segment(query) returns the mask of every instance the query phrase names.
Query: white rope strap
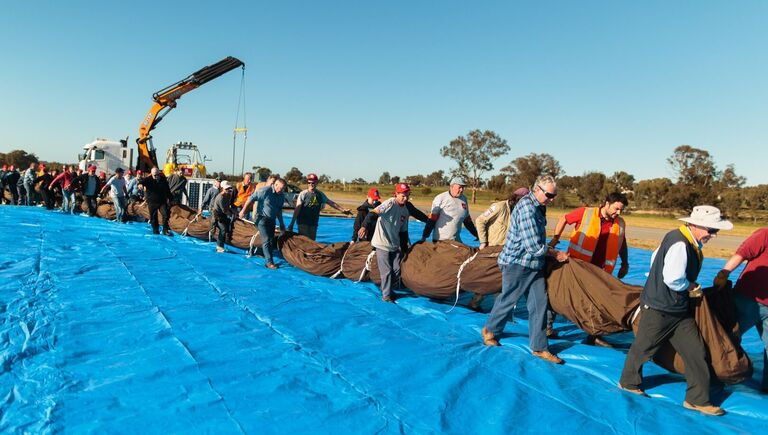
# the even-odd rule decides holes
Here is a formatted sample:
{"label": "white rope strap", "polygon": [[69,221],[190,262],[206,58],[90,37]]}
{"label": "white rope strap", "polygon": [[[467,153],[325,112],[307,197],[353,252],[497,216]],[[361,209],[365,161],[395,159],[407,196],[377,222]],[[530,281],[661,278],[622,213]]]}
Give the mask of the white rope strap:
{"label": "white rope strap", "polygon": [[329,278],[334,279],[335,279],[341,275],[344,267],[344,261],[348,252],[349,252],[349,246],[345,251],[342,257],[340,265],[340,269],[334,274]]}
{"label": "white rope strap", "polygon": [[199,215],[195,215],[195,216],[193,219],[189,220],[187,225],[181,235],[185,237],[188,235],[188,231],[191,224],[197,221]]}
{"label": "white rope strap", "polygon": [[453,306],[447,312],[451,312],[456,306],[458,302],[461,285],[461,275],[465,267],[476,258],[479,252],[478,251],[462,263],[459,268],[457,274],[456,297]]}
{"label": "white rope strap", "polygon": [[355,282],[360,282],[364,279],[366,272],[370,272],[371,270],[371,266],[373,257],[376,253],[376,251],[372,250],[368,255],[366,259],[365,265],[361,273],[359,279]]}
{"label": "white rope strap", "polygon": [[640,304],[634,311],[631,317],[630,324],[630,325],[634,324],[635,321],[640,313],[642,304]]}
{"label": "white rope strap", "polygon": [[255,234],[250,239],[248,252],[246,255],[247,259],[248,258],[252,257],[254,253],[254,248],[256,237],[260,235],[258,229]]}

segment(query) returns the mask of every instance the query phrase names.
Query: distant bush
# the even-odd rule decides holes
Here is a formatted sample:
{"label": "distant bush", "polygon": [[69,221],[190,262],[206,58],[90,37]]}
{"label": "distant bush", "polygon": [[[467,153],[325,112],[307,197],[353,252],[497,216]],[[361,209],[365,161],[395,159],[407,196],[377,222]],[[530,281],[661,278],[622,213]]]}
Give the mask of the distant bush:
{"label": "distant bush", "polygon": [[429,195],[432,193],[432,189],[429,187],[424,187],[421,189],[421,193],[424,195]]}

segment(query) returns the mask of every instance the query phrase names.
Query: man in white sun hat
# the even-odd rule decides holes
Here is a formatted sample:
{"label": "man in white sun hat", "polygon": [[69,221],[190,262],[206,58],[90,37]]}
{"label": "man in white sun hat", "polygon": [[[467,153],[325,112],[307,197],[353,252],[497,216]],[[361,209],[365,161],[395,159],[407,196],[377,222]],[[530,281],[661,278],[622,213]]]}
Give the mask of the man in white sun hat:
{"label": "man in white sun hat", "polygon": [[722,217],[719,208],[707,205],[695,206],[690,217],[680,218],[685,224],[667,234],[652,256],[649,276],[641,295],[641,315],[635,340],[629,349],[619,384],[620,389],[641,395],[646,395],[642,389],[642,365],[652,358],[661,346],[668,341],[681,356],[685,365],[685,375],[688,386],[683,406],[708,415],[722,415],[726,413],[719,407],[711,404],[709,395],[710,379],[710,369],[704,344],[689,306],[690,298],[702,297],[701,285],[696,282],[703,262],[702,247],[722,229],[731,230],[734,224]]}

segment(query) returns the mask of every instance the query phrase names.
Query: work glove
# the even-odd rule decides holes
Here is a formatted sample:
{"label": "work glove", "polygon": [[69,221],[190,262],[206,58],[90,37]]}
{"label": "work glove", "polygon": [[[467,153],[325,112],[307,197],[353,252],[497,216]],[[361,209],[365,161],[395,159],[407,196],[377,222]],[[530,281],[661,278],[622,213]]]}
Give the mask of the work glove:
{"label": "work glove", "polygon": [[554,235],[556,236],[553,236],[548,245],[553,248],[557,245],[560,239],[560,236]]}
{"label": "work glove", "polygon": [[[703,295],[703,293],[701,285],[694,283],[693,283],[689,289],[688,294],[690,298],[701,298]],[[693,284],[697,284],[694,287]]]}
{"label": "work glove", "polygon": [[718,290],[722,289],[727,285],[729,274],[730,276],[730,271],[726,270],[727,269],[723,269],[718,272],[713,282],[713,286]]}
{"label": "work glove", "polygon": [[628,263],[622,263],[622,264],[618,272],[618,278],[620,279],[624,278],[627,274],[629,269],[629,267]]}

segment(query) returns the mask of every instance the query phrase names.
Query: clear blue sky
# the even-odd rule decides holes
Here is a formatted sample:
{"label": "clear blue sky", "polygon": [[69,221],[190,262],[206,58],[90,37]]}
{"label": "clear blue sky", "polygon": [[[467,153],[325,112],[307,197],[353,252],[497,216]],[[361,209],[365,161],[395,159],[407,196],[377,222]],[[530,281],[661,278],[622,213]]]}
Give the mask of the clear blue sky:
{"label": "clear blue sky", "polygon": [[[711,151],[719,169],[732,162],[750,185],[767,183],[768,102],[768,1],[676,1],[484,1],[389,1],[114,2],[50,1],[4,3],[0,23],[3,62],[0,71],[0,152],[23,147],[45,160],[73,161],[82,146],[96,137],[121,138],[129,135],[133,145],[139,124],[151,104],[152,93],[225,56],[234,55],[246,63],[247,124],[249,132],[246,166],[267,166],[282,173],[293,166],[338,178],[376,179],[383,171],[402,176],[451,168],[453,163],[439,156],[439,147],[474,128],[494,130],[510,143],[511,153],[496,162],[497,170],[516,157],[533,152],[554,154],[569,176],[595,169],[609,174],[622,169],[642,179],[671,175],[665,160],[677,145],[688,144]],[[160,160],[170,144],[181,140],[195,142],[214,161],[208,165],[215,170],[230,170],[233,134],[241,77],[235,70],[184,96],[153,134]]]}

